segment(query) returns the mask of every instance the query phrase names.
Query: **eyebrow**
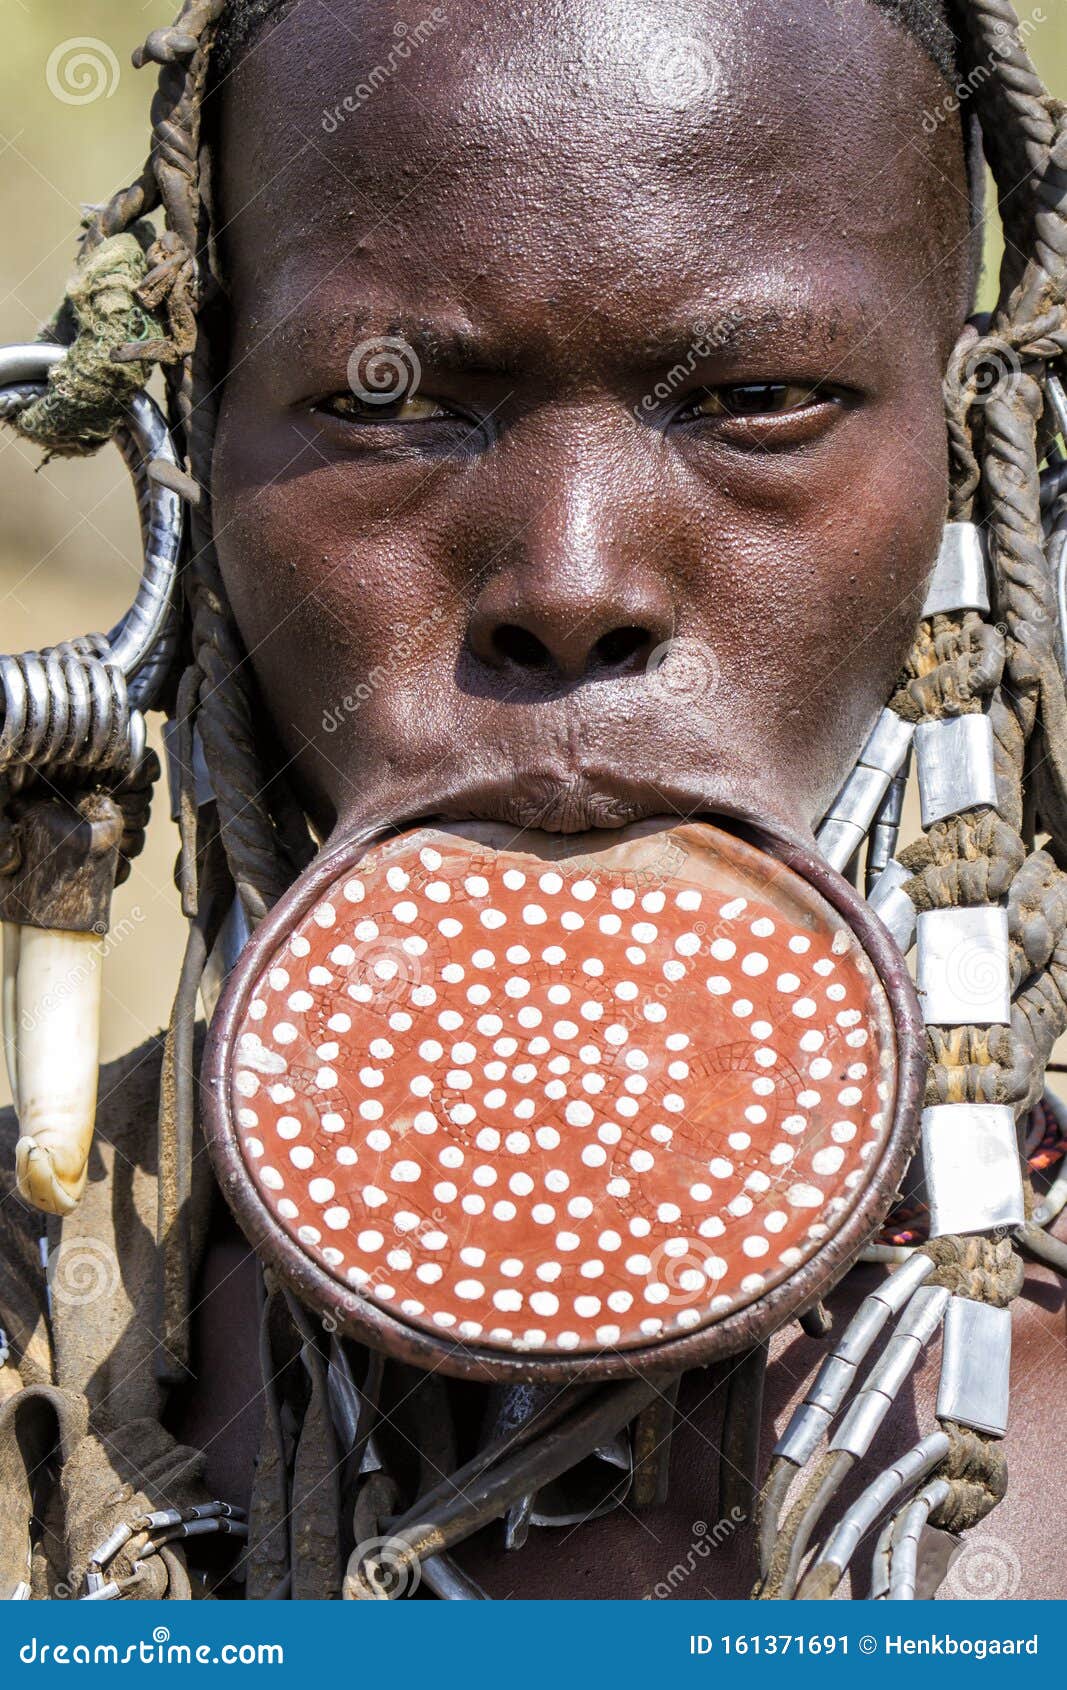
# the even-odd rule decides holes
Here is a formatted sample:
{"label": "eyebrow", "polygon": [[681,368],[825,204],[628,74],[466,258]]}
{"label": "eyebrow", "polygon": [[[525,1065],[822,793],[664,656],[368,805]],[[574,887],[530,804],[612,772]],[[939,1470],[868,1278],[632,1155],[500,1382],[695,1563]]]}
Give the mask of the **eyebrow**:
{"label": "eyebrow", "polygon": [[[729,361],[765,351],[771,340],[810,347],[814,340],[827,352],[851,317],[859,328],[861,316],[847,300],[834,296],[820,311],[799,298],[780,305],[758,298],[704,306],[695,301],[667,324],[635,341],[631,362],[653,371],[714,360]],[[476,330],[455,321],[448,322],[445,307],[440,318],[396,308],[346,300],[342,312],[321,311],[324,334],[315,340],[317,354],[343,365],[354,347],[393,338],[404,341],[424,368],[516,380],[525,379],[538,360],[519,346],[513,336]],[[306,357],[313,333],[306,316],[298,313],[285,316],[269,336],[278,353]]]}
{"label": "eyebrow", "polygon": [[[403,340],[425,367],[518,377],[526,373],[525,362],[517,355],[513,342],[425,316],[354,305],[343,313],[343,320],[330,322],[320,344],[323,352],[335,347],[345,355],[364,342],[381,341],[393,338]],[[307,317],[287,315],[271,333],[270,339],[280,353],[306,354],[309,336]]]}

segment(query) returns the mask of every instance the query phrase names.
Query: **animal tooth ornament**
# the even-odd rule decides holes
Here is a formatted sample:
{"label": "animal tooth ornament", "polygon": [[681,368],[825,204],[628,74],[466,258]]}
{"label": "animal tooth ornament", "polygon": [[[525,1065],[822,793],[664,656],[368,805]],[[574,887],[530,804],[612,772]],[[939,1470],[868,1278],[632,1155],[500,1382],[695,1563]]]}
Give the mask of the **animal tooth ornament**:
{"label": "animal tooth ornament", "polygon": [[[139,848],[155,760],[146,749],[143,710],[152,703],[172,658],[177,629],[174,589],[181,534],[181,508],[176,494],[149,475],[149,466],[177,466],[165,423],[154,403],[134,386],[115,422],[115,437],[135,481],[144,547],[142,578],[133,606],[109,635],[80,639],[40,652],[0,658],[0,786],[6,809],[0,889],[0,917],[4,923],[2,1012],[8,1073],[21,1131],[15,1154],[20,1196],[39,1210],[61,1216],[72,1212],[85,1186],[95,1121],[104,940],[108,930],[111,895],[122,864]],[[72,379],[64,347],[41,344],[0,350],[0,416],[10,421],[50,402],[59,384]],[[95,287],[87,283],[82,297],[86,316],[113,285],[113,267],[104,262]]]}

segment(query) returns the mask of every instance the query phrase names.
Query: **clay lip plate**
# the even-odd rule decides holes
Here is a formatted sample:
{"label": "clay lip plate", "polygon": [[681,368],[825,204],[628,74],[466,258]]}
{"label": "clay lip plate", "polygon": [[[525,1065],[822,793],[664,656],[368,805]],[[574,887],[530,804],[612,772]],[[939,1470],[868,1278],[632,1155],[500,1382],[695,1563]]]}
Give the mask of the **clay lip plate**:
{"label": "clay lip plate", "polygon": [[730,833],[693,823],[667,830],[629,828],[596,852],[491,850],[471,832],[422,828],[375,845],[325,878],[238,971],[208,1057],[210,1137],[227,1139],[224,1185],[246,1187],[238,1216],[272,1222],[288,1266],[300,1261],[359,1337],[394,1326],[489,1357],[620,1358],[698,1334],[786,1286],[864,1206],[893,1135],[898,1085],[897,1040],[888,992],[849,923],[805,877]]}

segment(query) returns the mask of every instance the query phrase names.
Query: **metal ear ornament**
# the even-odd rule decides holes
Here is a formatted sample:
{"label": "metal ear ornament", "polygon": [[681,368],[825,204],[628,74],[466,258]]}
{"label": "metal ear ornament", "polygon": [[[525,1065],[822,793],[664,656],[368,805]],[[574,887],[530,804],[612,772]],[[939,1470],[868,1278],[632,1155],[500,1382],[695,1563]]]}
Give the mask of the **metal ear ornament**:
{"label": "metal ear ornament", "polygon": [[[5,817],[0,903],[3,925],[3,1013],[5,1053],[21,1134],[16,1151],[19,1192],[31,1205],[54,1214],[70,1212],[84,1187],[95,1118],[102,967],[99,942],[108,930],[110,901],[120,861],[124,824],[116,793],[137,777],[145,755],[144,711],[153,703],[173,658],[177,637],[176,584],[182,529],[179,495],[149,476],[150,464],[178,466],[165,421],[150,397],[139,394],[114,438],[133,478],[141,525],[144,561],[138,591],[128,611],[108,634],[78,638],[38,652],[0,658],[0,791]],[[0,417],[10,418],[40,394],[49,369],[64,357],[64,347],[40,344],[0,350]]]}

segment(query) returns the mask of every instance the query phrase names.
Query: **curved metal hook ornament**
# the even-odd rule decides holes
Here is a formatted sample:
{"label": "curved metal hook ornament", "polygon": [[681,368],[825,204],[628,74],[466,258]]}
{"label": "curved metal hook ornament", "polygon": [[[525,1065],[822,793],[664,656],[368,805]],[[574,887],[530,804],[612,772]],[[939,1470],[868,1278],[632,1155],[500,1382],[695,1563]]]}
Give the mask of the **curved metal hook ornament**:
{"label": "curved metal hook ornament", "polygon": [[[19,1194],[37,1209],[61,1215],[71,1212],[84,1188],[95,1121],[101,998],[101,935],[106,933],[122,823],[105,798],[83,793],[69,810],[44,800],[21,818],[19,849],[5,867],[0,909],[5,917],[2,998],[5,1054],[21,1131],[15,1154]],[[161,462],[180,471],[165,419],[150,397],[136,395],[114,437],[134,481],[145,557],[135,601],[107,636],[82,637],[40,652],[0,657],[0,776],[8,790],[24,788],[34,775],[48,772],[51,786],[67,772],[83,788],[86,775],[120,779],[141,762],[145,747],[144,710],[153,703],[175,654],[179,630],[176,588],[182,536],[181,500],[174,491],[151,478],[148,466]],[[49,371],[66,356],[63,346],[40,344],[0,348],[0,418],[10,419],[40,394]]]}
{"label": "curved metal hook ornament", "polygon": [[[156,460],[180,469],[165,418],[150,397],[139,393],[128,408],[126,423],[116,431],[115,440],[133,479],[140,518],[144,556],[141,578],[133,604],[106,637],[108,662],[124,676],[129,710],[143,710],[152,704],[174,653],[178,635],[176,588],[182,533],[182,509],[179,494],[151,479],[147,467]],[[67,350],[64,346],[41,343],[0,348],[0,417],[11,417],[40,395],[49,371],[61,362]]]}

